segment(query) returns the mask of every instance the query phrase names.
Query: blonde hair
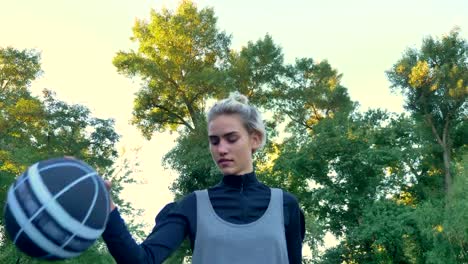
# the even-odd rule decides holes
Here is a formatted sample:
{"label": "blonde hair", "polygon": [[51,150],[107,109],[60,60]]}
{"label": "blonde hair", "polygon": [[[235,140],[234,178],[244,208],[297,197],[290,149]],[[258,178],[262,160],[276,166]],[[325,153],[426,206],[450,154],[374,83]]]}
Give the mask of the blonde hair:
{"label": "blonde hair", "polygon": [[208,123],[217,117],[221,115],[228,115],[237,114],[240,116],[244,126],[249,134],[256,132],[260,134],[261,138],[261,143],[259,149],[261,149],[265,144],[267,136],[264,124],[261,115],[257,109],[253,106],[249,105],[248,98],[236,91],[230,93],[229,97],[219,101],[212,106],[207,115],[207,121]]}

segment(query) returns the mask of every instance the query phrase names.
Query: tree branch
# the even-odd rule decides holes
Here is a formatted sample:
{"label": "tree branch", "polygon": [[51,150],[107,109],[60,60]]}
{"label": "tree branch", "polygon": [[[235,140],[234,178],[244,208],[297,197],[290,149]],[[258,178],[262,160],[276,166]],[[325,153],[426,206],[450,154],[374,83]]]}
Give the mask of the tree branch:
{"label": "tree branch", "polygon": [[443,147],[444,147],[444,143],[440,137],[438,133],[432,120],[432,116],[430,114],[426,114],[426,121],[428,122],[431,127],[433,134],[435,137],[438,143]]}
{"label": "tree branch", "polygon": [[442,137],[442,141],[444,144],[444,145],[448,146],[447,142],[448,134],[450,119],[450,113],[448,113],[446,117],[446,121],[444,125],[443,133]]}
{"label": "tree branch", "polygon": [[193,106],[193,104],[191,104],[189,100],[183,91],[182,90],[182,95],[181,95],[184,102],[186,106],[190,116],[192,120],[192,124],[193,123],[195,127],[196,125],[196,112]]}
{"label": "tree branch", "polygon": [[314,129],[310,126],[306,124],[308,123],[304,122],[303,122],[297,119],[293,118],[292,114],[291,114],[288,112],[286,112],[286,113],[291,120],[301,125],[302,125],[311,130],[312,130]]}
{"label": "tree branch", "polygon": [[323,119],[320,114],[318,110],[317,109],[314,104],[311,104],[311,106],[312,108],[317,121],[321,120],[322,119]]}
{"label": "tree branch", "polygon": [[154,102],[154,98],[153,101],[153,106],[161,109],[165,111],[170,115],[174,116],[182,122],[180,123],[184,125],[191,130],[195,129],[188,123],[188,121],[187,123],[183,117],[177,114],[173,111],[172,111],[166,107],[165,107]]}
{"label": "tree branch", "polygon": [[7,79],[8,80],[1,80],[2,85],[1,88],[3,90],[5,90],[7,86],[7,84],[11,81]]}

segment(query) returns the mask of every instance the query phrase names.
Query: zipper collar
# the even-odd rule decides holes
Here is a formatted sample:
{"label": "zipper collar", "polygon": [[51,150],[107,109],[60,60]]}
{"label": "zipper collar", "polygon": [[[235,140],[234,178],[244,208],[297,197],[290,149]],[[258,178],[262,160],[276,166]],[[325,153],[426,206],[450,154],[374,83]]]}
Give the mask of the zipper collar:
{"label": "zipper collar", "polygon": [[222,185],[223,185],[235,188],[242,190],[249,186],[255,185],[259,183],[254,171],[243,175],[225,175],[222,180]]}

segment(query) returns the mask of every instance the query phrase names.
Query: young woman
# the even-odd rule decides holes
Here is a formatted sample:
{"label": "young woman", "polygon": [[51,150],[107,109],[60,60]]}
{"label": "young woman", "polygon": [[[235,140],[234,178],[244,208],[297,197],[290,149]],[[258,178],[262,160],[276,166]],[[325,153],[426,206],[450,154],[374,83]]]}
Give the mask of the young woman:
{"label": "young woman", "polygon": [[207,116],[210,150],[214,161],[224,175],[219,184],[208,189],[194,192],[186,196],[180,202],[167,205],[156,217],[156,225],[151,234],[139,246],[133,239],[127,229],[115,205],[111,205],[112,211],[103,237],[111,254],[118,263],[161,263],[174,251],[179,247],[184,238],[188,235],[193,252],[192,260],[194,264],[228,264],[232,263],[257,264],[265,263],[272,264],[301,264],[301,252],[304,235],[304,217],[294,196],[279,189],[270,188],[257,180],[253,166],[253,154],[265,144],[266,138],[265,128],[259,112],[253,107],[249,105],[246,97],[235,92],[228,98],[218,102],[210,110]]}

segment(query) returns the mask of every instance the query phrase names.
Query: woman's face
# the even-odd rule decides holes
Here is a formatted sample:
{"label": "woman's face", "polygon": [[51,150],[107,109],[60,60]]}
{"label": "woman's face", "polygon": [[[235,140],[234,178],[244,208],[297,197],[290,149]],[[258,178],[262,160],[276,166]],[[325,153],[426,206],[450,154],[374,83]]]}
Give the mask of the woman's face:
{"label": "woman's face", "polygon": [[260,145],[261,140],[258,133],[249,134],[243,125],[240,116],[236,114],[230,115],[220,115],[208,123],[208,133],[211,153],[214,161],[220,169],[224,175],[242,175],[253,171],[252,158],[252,154]]}

